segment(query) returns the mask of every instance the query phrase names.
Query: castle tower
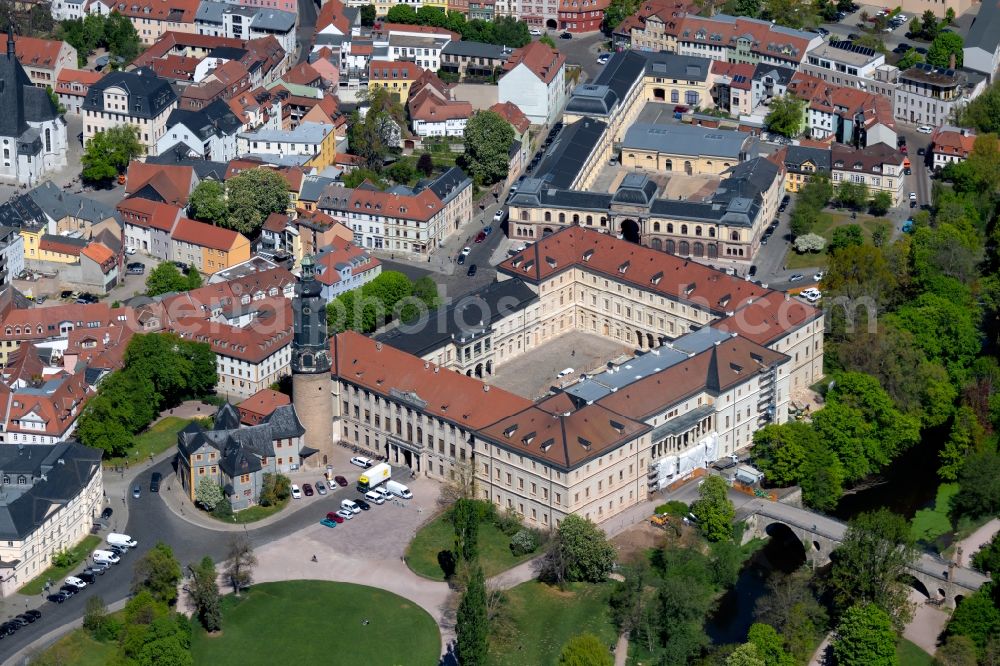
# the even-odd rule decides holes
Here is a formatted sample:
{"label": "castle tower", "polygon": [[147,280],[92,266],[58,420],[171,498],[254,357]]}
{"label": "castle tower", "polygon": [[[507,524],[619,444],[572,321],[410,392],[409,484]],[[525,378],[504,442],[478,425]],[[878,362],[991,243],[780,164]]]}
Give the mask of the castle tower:
{"label": "castle tower", "polygon": [[304,256],[301,262],[301,277],[293,300],[294,330],[291,359],[293,404],[305,430],[305,445],[319,451],[305,460],[307,467],[321,467],[332,461],[333,443],[332,420],[332,396],[331,363],[327,328],[325,303],[321,295],[321,285],[315,280],[315,265],[311,256]]}

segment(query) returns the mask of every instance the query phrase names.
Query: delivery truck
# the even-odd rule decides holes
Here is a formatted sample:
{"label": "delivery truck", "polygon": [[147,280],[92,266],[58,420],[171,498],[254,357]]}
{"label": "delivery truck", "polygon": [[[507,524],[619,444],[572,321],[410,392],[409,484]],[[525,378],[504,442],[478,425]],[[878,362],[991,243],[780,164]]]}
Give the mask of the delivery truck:
{"label": "delivery truck", "polygon": [[384,482],[391,478],[391,468],[389,464],[385,463],[381,463],[364,471],[359,478],[357,488],[359,492],[364,493]]}

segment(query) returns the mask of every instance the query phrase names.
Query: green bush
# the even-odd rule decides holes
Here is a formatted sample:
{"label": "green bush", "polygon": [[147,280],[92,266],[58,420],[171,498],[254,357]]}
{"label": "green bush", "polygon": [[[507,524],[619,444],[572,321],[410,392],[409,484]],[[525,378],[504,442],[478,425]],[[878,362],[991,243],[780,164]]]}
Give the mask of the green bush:
{"label": "green bush", "polygon": [[680,518],[686,516],[689,512],[689,506],[684,502],[677,500],[672,500],[664,504],[658,505],[655,509],[655,514],[666,514]]}
{"label": "green bush", "polygon": [[502,513],[497,512],[493,520],[494,524],[501,532],[507,536],[512,537],[522,529],[521,515],[511,508],[508,508]]}
{"label": "green bush", "polygon": [[537,534],[534,530],[526,528],[522,528],[511,538],[510,545],[511,552],[515,556],[521,556],[535,551],[539,545],[539,539]]}
{"label": "green bush", "polygon": [[211,515],[220,520],[232,520],[234,516],[231,502],[227,499],[222,500],[224,501],[219,502],[213,510]]}
{"label": "green bush", "polygon": [[64,549],[55,554],[52,561],[54,566],[61,567],[70,567],[74,565],[79,561],[79,558],[72,550]]}

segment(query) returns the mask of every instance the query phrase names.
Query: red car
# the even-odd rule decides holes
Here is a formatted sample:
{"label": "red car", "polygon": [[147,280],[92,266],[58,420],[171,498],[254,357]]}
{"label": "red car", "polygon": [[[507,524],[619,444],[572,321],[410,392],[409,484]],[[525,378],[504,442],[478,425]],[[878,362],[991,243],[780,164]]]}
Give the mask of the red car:
{"label": "red car", "polygon": [[333,520],[337,523],[343,523],[344,519],[335,512],[328,512],[326,515],[327,519]]}
{"label": "red car", "polygon": [[305,496],[309,497],[314,495],[313,487],[308,483],[304,483],[302,489]]}
{"label": "red car", "polygon": [[341,476],[337,476],[333,479],[338,485],[342,487],[347,487],[348,483],[345,477]]}
{"label": "red car", "polygon": [[904,155],[908,155],[908,150],[907,146],[904,144],[899,147],[899,151]]}
{"label": "red car", "polygon": [[484,231],[480,231],[478,235],[475,238],[474,242],[477,243],[481,243],[486,239],[487,235]]}

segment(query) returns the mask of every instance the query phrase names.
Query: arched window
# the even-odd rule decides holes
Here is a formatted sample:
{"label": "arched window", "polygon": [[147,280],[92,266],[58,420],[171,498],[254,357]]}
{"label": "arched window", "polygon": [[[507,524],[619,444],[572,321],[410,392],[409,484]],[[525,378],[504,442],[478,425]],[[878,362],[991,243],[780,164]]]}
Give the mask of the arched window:
{"label": "arched window", "polygon": [[667,159],[665,163],[665,170],[668,171],[672,171],[672,161],[673,160]]}
{"label": "arched window", "polygon": [[708,258],[713,259],[718,258],[718,245],[715,243],[709,243],[707,248],[708,250]]}
{"label": "arched window", "polygon": [[702,228],[700,225],[695,227],[695,235],[698,236],[702,236]]}
{"label": "arched window", "polygon": [[730,234],[730,240],[733,241],[738,241],[740,240],[739,236],[739,232],[733,230]]}
{"label": "arched window", "polygon": [[686,224],[682,224],[680,229],[680,233],[683,235],[687,235],[688,233],[688,227]]}
{"label": "arched window", "polygon": [[580,219],[578,214],[574,214],[572,219],[572,223],[575,225],[579,224]]}
{"label": "arched window", "polygon": [[658,238],[653,238],[651,241],[651,248],[655,250],[661,250],[662,248],[662,244],[660,239]]}
{"label": "arched window", "polygon": [[551,212],[547,210],[544,214],[544,221],[546,222],[550,222],[551,220]]}
{"label": "arched window", "polygon": [[688,241],[683,240],[678,243],[678,253],[683,256],[686,256],[690,254],[690,246]]}
{"label": "arched window", "polygon": [[402,435],[402,424],[401,419],[397,418],[396,418],[395,422],[396,430],[396,434],[398,435]]}
{"label": "arched window", "polygon": [[693,245],[693,255],[696,257],[704,257],[704,244],[700,242],[695,242]]}
{"label": "arched window", "polygon": [[46,152],[52,152],[51,141],[51,132],[50,128],[45,128],[45,148]]}
{"label": "arched window", "polygon": [[679,91],[675,89],[672,89],[670,94],[671,102],[675,104],[679,103],[680,99]]}
{"label": "arched window", "polygon": [[520,217],[521,221],[529,221],[529,214],[527,210],[522,210],[520,213]]}
{"label": "arched window", "polygon": [[10,476],[8,475],[4,475],[3,478],[3,484],[10,484]]}
{"label": "arched window", "polygon": [[592,225],[593,223],[593,219],[591,215],[587,215],[586,218],[586,224],[588,225]]}
{"label": "arched window", "polygon": [[667,233],[674,233],[674,227],[672,223],[667,223],[666,230]]}
{"label": "arched window", "polygon": [[558,216],[558,221],[561,223],[565,223],[565,213],[560,212]]}
{"label": "arched window", "polygon": [[712,161],[708,161],[707,160],[706,165],[710,170],[713,165],[713,163]]}
{"label": "arched window", "polygon": [[668,239],[665,244],[665,252],[669,254],[674,254],[675,250],[675,241],[671,239]]}
{"label": "arched window", "polygon": [[19,475],[17,481],[18,485],[23,485],[27,484],[27,477],[23,475]]}
{"label": "arched window", "polygon": [[714,227],[710,227],[709,230],[709,237],[710,237],[714,238],[716,234],[715,228]]}
{"label": "arched window", "polygon": [[656,232],[660,232],[661,230],[661,226],[660,222],[654,222],[653,225],[653,231]]}

